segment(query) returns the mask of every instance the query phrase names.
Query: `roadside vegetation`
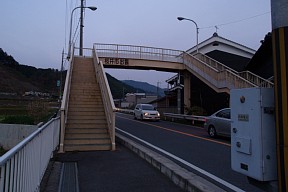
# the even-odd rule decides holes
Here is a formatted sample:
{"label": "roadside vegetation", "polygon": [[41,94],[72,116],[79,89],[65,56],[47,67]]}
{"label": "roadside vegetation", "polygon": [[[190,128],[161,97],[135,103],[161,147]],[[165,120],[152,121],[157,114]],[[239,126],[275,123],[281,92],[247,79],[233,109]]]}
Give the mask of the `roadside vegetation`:
{"label": "roadside vegetation", "polygon": [[58,111],[59,107],[59,103],[54,99],[27,98],[23,97],[19,98],[14,98],[10,99],[6,98],[1,98],[0,101],[0,123],[13,124],[20,124],[35,125],[41,122],[45,122],[47,121]]}
{"label": "roadside vegetation", "polygon": [[0,156],[4,155],[7,151],[5,150],[4,149],[1,145],[0,148]]}

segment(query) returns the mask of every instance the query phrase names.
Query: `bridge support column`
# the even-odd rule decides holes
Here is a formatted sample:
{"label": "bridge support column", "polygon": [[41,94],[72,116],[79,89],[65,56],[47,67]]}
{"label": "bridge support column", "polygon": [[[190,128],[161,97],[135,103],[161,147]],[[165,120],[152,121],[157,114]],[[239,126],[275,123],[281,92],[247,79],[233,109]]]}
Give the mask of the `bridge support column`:
{"label": "bridge support column", "polygon": [[277,143],[278,174],[278,191],[283,192],[288,190],[288,93],[287,89],[288,83],[288,20],[287,13],[288,11],[287,0],[271,0],[272,25],[273,45],[273,56],[274,70],[275,92],[275,101],[276,121]]}
{"label": "bridge support column", "polygon": [[[191,108],[189,107],[191,107],[191,75],[188,71],[184,71],[184,75],[183,73],[184,79],[184,107]],[[185,108],[184,109],[184,113],[185,112]]]}

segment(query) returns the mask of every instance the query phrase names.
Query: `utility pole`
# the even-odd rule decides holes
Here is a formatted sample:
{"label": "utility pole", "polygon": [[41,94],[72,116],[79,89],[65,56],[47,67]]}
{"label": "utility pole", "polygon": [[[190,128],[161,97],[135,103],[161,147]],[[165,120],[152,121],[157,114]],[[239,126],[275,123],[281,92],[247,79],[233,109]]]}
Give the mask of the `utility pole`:
{"label": "utility pole", "polygon": [[158,81],[157,84],[157,99],[159,99],[159,84],[162,83]]}
{"label": "utility pole", "polygon": [[81,0],[81,4],[80,19],[80,44],[79,49],[80,47],[79,51],[79,55],[82,56],[83,54],[83,27],[84,27],[83,23],[83,19],[84,5],[84,0]]}
{"label": "utility pole", "polygon": [[64,55],[64,50],[63,48],[62,55],[61,67],[60,72],[60,84],[59,97],[61,101],[62,99],[62,93],[63,79],[62,74],[63,76],[63,69]]}
{"label": "utility pole", "polygon": [[277,143],[276,141],[277,149],[278,171],[278,191],[281,192],[288,191],[288,92],[287,88],[288,84],[288,15],[288,11],[287,0],[271,0],[271,7],[272,29],[273,56],[274,70],[274,79],[275,85],[274,89],[275,95],[275,111],[276,127]]}

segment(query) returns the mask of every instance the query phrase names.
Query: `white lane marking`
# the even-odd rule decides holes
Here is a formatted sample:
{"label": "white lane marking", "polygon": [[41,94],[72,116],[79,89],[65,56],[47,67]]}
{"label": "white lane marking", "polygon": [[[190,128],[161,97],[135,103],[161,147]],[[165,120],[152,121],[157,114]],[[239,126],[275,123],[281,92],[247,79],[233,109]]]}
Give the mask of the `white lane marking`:
{"label": "white lane marking", "polygon": [[153,148],[176,160],[193,169],[210,178],[213,180],[214,180],[232,190],[238,192],[246,192],[241,189],[229,183],[214,175],[192,164],[172,154],[168,152],[141,139],[131,134],[116,127],[116,131],[117,130],[139,141],[147,145],[152,148]]}

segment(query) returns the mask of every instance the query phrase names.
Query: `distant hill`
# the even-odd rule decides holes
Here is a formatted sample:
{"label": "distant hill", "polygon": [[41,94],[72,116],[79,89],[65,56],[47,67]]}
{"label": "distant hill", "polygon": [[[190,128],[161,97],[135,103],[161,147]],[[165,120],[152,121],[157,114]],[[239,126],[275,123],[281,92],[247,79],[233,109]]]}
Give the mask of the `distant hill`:
{"label": "distant hill", "polygon": [[[148,82],[143,82],[131,80],[122,80],[122,82],[135,88],[141,90],[138,88],[140,88],[146,93],[150,94],[157,95],[157,87],[153,85],[146,83]],[[160,96],[164,96],[165,95],[164,92],[165,89],[159,88],[158,89],[158,93]],[[140,92],[142,91],[137,91]]]}
{"label": "distant hill", "polygon": [[138,89],[127,84],[123,82],[118,80],[112,76],[110,74],[106,73],[107,78],[111,91],[112,94],[114,99],[122,99],[126,94],[127,93],[134,93],[138,91],[139,92],[144,92],[144,90],[140,89]]}
{"label": "distant hill", "polygon": [[27,91],[32,91],[47,92],[53,94],[59,91],[56,85],[57,80],[60,80],[60,71],[53,69],[40,69],[33,67],[19,64],[11,55],[9,55],[0,48],[0,92],[4,92],[22,94]]}
{"label": "distant hill", "polygon": [[[60,72],[56,69],[41,69],[25,65],[20,64],[10,55],[9,55],[0,48],[0,93],[16,93],[21,95],[25,92],[32,91],[46,92],[57,95],[60,89],[56,86],[58,80],[60,80]],[[158,92],[156,87],[147,83],[140,82],[134,81],[120,81],[108,74],[106,74],[110,87],[112,95],[114,99],[122,99],[124,94],[129,93],[143,92],[157,95],[155,94]],[[65,81],[66,72],[63,72],[63,81]],[[162,94],[164,90],[160,89],[160,94]]]}

